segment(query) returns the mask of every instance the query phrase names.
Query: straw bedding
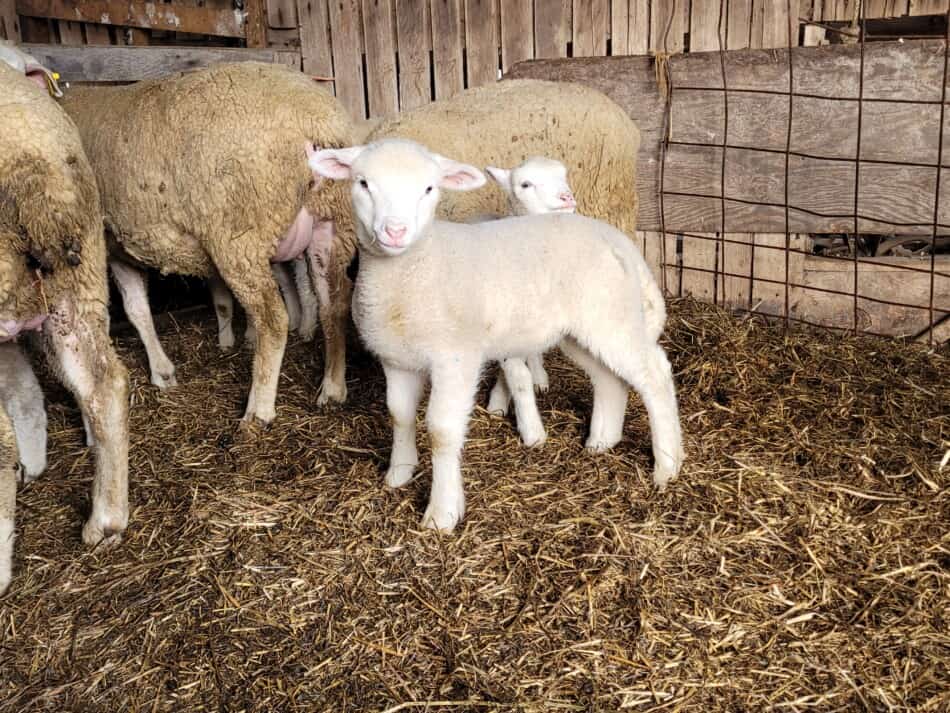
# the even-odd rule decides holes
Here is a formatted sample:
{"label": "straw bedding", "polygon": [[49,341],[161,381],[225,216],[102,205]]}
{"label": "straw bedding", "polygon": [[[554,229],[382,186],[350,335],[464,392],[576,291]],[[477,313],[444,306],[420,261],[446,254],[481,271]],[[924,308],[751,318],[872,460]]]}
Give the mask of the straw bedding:
{"label": "straw bedding", "polygon": [[511,421],[476,412],[463,462],[470,510],[451,538],[418,530],[430,473],[425,446],[420,478],[398,493],[380,487],[390,438],[381,371],[366,354],[353,356],[349,404],[340,411],[315,408],[321,363],[311,346],[291,343],[280,383],[278,421],[255,442],[237,434],[249,372],[248,353],[218,354],[211,313],[193,315],[167,327],[162,337],[179,369],[179,387],[163,395],[148,385],[143,349],[130,334],[118,340],[133,377],[131,527],[118,547],[90,552],[79,541],[92,465],[75,407],[60,388],[49,387],[51,468],[40,480],[20,491],[14,582],[0,605],[0,711],[362,711],[867,710],[950,711],[950,509],[946,457],[950,444],[950,356],[945,350],[758,324],[688,301],[672,302],[667,343],[677,376],[688,458],[682,477],[661,495],[650,487],[649,430],[639,402],[632,397],[624,442],[610,455],[591,456],[582,447],[590,401],[586,383],[564,360],[548,358],[553,389],[539,400],[550,437],[542,450],[522,449]]}

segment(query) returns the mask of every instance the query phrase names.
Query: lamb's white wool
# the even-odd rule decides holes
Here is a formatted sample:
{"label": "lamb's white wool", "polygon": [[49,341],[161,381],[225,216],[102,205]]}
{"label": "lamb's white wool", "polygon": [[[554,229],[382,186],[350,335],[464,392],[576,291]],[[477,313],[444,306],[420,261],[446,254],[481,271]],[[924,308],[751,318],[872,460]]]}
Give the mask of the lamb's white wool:
{"label": "lamb's white wool", "polygon": [[381,359],[387,379],[387,398],[394,425],[393,453],[386,483],[398,487],[410,478],[418,459],[415,443],[415,413],[427,375],[432,385],[426,420],[432,448],[433,485],[423,525],[450,531],[464,515],[465,503],[460,464],[460,455],[481,367],[486,360],[522,359],[560,344],[571,359],[581,353],[580,366],[595,364],[592,376],[626,382],[641,394],[650,418],[655,459],[654,482],[661,488],[678,474],[683,456],[672,370],[661,347],[646,334],[639,276],[641,257],[627,237],[606,223],[570,213],[515,217],[473,225],[433,221],[440,188],[470,190],[485,183],[480,170],[431,153],[415,142],[386,140],[372,145],[314,152],[309,163],[314,172],[331,179],[349,179],[361,260],[353,303],[353,317],[365,345]]}
{"label": "lamb's white wool", "polygon": [[20,460],[27,481],[33,480],[45,470],[46,464],[47,420],[42,391],[30,364],[17,342],[2,342],[0,346],[0,405],[12,421]]}

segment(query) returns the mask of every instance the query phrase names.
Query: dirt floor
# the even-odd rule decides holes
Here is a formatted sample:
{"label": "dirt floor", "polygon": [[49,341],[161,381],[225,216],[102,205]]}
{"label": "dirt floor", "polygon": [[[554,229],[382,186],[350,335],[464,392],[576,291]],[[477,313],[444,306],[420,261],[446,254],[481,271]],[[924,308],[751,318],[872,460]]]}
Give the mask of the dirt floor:
{"label": "dirt floor", "polygon": [[130,529],[119,547],[92,551],[82,546],[79,531],[88,508],[91,464],[77,411],[61,387],[49,387],[51,465],[42,479],[20,490],[14,581],[0,604],[0,711],[614,711],[620,709],[686,711],[950,711],[950,463],[950,354],[894,343],[741,321],[709,307],[673,302],[666,343],[677,375],[688,460],[681,477],[662,495],[651,487],[649,433],[641,405],[631,397],[624,440],[612,455],[592,456],[582,449],[591,400],[584,379],[560,358],[548,358],[553,389],[539,400],[550,438],[542,450],[524,450],[510,420],[476,412],[464,461],[469,514],[453,537],[418,530],[430,476],[427,445],[419,478],[396,493],[380,486],[390,441],[381,371],[369,357],[353,353],[347,407],[329,412],[315,408],[321,360],[313,346],[292,341],[281,380],[276,423],[254,443],[235,437],[250,377],[248,353],[219,354],[210,312],[191,316],[163,331],[181,385],[163,395],[148,384],[144,351],[130,334],[119,339],[133,378]]}

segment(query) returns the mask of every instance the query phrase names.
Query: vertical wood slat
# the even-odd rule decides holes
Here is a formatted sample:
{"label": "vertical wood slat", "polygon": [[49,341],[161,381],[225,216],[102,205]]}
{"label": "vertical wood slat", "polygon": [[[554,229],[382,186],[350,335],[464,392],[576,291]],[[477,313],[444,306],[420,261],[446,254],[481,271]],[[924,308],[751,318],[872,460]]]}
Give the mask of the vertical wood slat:
{"label": "vertical wood slat", "polygon": [[464,87],[463,70],[462,40],[461,36],[462,0],[431,0],[431,12],[435,90],[436,99],[446,99],[461,91]]}
{"label": "vertical wood slat", "polygon": [[571,0],[535,0],[535,19],[534,24],[535,46],[535,57],[540,58],[567,57],[568,43],[571,39]]}
{"label": "vertical wood slat", "polygon": [[948,12],[948,0],[910,0],[909,7],[909,14],[913,16],[937,14],[942,14]]}
{"label": "vertical wood slat", "polygon": [[328,77],[333,75],[333,66],[331,50],[329,27],[329,18],[327,0],[297,0],[297,15],[299,24],[300,46],[303,71],[311,75]]}
{"label": "vertical wood slat", "polygon": [[745,49],[751,46],[752,0],[731,0],[728,4],[728,24],[724,39],[727,45],[727,49]]}
{"label": "vertical wood slat", "polygon": [[296,0],[266,0],[267,26],[276,29],[296,29],[298,26],[298,13]]}
{"label": "vertical wood slat", "polygon": [[90,45],[110,45],[112,42],[108,26],[99,24],[85,23],[86,43]]}
{"label": "vertical wood slat", "polygon": [[363,0],[363,28],[366,51],[366,82],[368,90],[369,110],[369,117],[382,117],[394,115],[399,111],[392,8],[390,0]]}
{"label": "vertical wood slat", "polygon": [[429,24],[424,23],[427,0],[396,0],[396,26],[399,62],[399,110],[411,109],[431,101],[431,82],[429,53],[427,48]]}
{"label": "vertical wood slat", "polygon": [[17,43],[20,39],[20,25],[15,6],[15,0],[0,0],[0,39],[7,39]]}
{"label": "vertical wood slat", "polygon": [[267,47],[267,11],[265,6],[266,0],[244,0],[245,16],[245,34],[247,47]]}
{"label": "vertical wood slat", "polygon": [[572,35],[573,57],[592,56],[604,56],[607,52],[606,44],[609,21],[609,6],[607,0],[574,0],[573,7]]}
{"label": "vertical wood slat", "polygon": [[495,0],[465,0],[465,21],[467,68],[467,87],[475,87],[496,82],[498,78],[498,44],[496,36],[497,17]]}
{"label": "vertical wood slat", "polygon": [[332,34],[332,53],[336,95],[350,115],[355,121],[366,118],[363,71],[362,72],[360,5],[359,0],[330,0],[329,5]]}
{"label": "vertical wood slat", "polygon": [[502,70],[506,72],[511,65],[524,60],[534,57],[533,26],[534,21],[532,3],[521,0],[500,0],[502,64]]}
{"label": "vertical wood slat", "polygon": [[24,42],[41,43],[51,43],[53,34],[50,20],[39,18],[25,16],[20,18],[19,22],[20,24],[21,38]]}
{"label": "vertical wood slat", "polygon": [[650,0],[611,0],[610,8],[611,36],[611,56],[646,54],[649,46],[650,18]]}
{"label": "vertical wood slat", "polygon": [[57,21],[60,41],[62,45],[76,46],[84,44],[82,28],[82,23],[64,21]]}
{"label": "vertical wood slat", "polygon": [[687,17],[686,13],[689,3],[684,0],[652,0],[650,40],[650,49],[659,52],[673,53],[682,52],[685,47],[685,35],[687,27]]}

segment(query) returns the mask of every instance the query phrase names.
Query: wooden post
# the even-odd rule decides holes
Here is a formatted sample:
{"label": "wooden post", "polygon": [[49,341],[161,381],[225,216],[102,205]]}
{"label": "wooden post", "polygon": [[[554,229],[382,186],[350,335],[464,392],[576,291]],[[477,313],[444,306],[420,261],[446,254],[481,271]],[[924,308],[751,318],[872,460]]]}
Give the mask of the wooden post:
{"label": "wooden post", "polygon": [[246,44],[248,48],[267,47],[266,20],[266,13],[265,0],[245,0],[245,20],[244,24],[245,32]]}

